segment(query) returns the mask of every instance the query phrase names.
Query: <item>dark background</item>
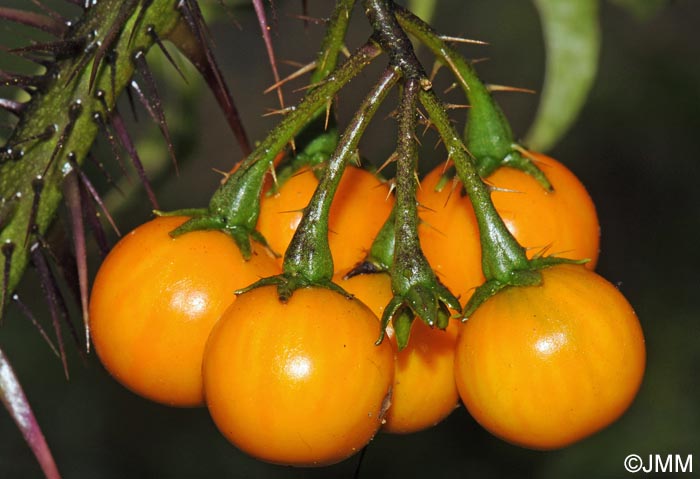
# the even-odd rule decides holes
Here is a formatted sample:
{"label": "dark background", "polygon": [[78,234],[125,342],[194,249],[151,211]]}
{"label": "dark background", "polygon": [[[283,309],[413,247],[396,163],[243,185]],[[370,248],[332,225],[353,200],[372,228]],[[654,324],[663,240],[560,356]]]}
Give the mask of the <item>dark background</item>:
{"label": "dark background", "polygon": [[[630,410],[612,427],[563,451],[535,452],[508,445],[484,432],[461,407],[445,422],[428,431],[408,436],[378,435],[367,450],[359,477],[520,477],[559,478],[626,477],[623,461],[628,454],[694,454],[694,473],[678,477],[700,477],[700,380],[699,316],[700,174],[700,41],[695,33],[700,20],[700,2],[672,1],[649,19],[641,19],[608,2],[601,3],[602,43],[600,70],[592,93],[576,124],[551,153],[578,174],[596,202],[602,229],[602,250],[597,271],[619,286],[636,309],[645,332],[648,352],[648,370],[640,393]],[[180,410],[154,405],[126,391],[105,373],[93,355],[84,365],[77,354],[70,354],[71,378],[65,381],[61,367],[30,324],[11,309],[0,329],[0,346],[12,360],[64,478],[311,477],[352,477],[359,458],[354,457],[337,466],[315,470],[294,469],[263,464],[240,453],[220,436],[204,409]],[[226,170],[242,156],[209,94],[194,80],[186,95],[178,90],[183,85],[168,68],[166,80],[160,77],[181,162],[179,177],[174,174],[162,139],[138,134],[141,151],[155,178],[163,209],[204,205],[220,178],[212,169]],[[470,58],[490,57],[477,67],[484,81],[539,89],[545,65],[538,15],[531,1],[439,1],[434,23],[441,32],[486,40],[491,46],[462,48]],[[273,81],[251,8],[235,11],[238,29],[224,14],[213,27],[218,53],[252,140],[261,139],[277,119],[260,117],[269,108],[276,108],[276,97],[260,92]],[[279,30],[275,40],[280,58],[306,62],[313,60],[323,27],[311,26],[308,32],[287,14],[300,11],[299,2],[278,2]],[[0,411],[0,478],[41,477],[34,458],[8,415]],[[497,96],[518,135],[524,135],[536,112],[537,96],[507,93]],[[125,201],[109,196],[120,227],[125,231],[150,217],[144,193],[138,189]],[[377,121],[362,144],[365,157],[380,164],[392,150],[393,121]],[[346,119],[377,71],[370,69],[340,99],[340,122]],[[43,321],[47,321],[32,272],[28,273],[19,291]],[[352,49],[362,42],[368,31],[358,10],[347,45]],[[324,2],[309,2],[312,15],[325,16],[331,8]],[[426,155],[426,164],[440,160],[440,150]],[[298,81],[287,89],[289,102],[295,97],[291,90],[303,84]],[[97,149],[107,158],[110,149],[102,143]],[[2,26],[0,38],[8,38],[11,29]],[[293,69],[282,65],[283,75]]]}

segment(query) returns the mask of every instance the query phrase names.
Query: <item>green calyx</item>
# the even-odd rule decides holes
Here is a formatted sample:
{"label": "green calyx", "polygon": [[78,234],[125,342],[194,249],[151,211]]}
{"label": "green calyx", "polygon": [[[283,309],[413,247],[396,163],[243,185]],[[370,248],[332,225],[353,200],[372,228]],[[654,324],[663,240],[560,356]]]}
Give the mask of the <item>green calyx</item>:
{"label": "green calyx", "polygon": [[156,212],[162,216],[168,216],[177,215],[190,216],[190,219],[170,233],[173,238],[192,231],[203,230],[219,230],[231,236],[239,248],[244,259],[249,260],[252,254],[251,239],[267,247],[267,243],[263,236],[255,229],[260,209],[260,197],[265,177],[269,168],[267,163],[261,161],[248,165],[241,165],[214,194],[211,199],[208,208],[180,210],[166,213]]}
{"label": "green calyx", "polygon": [[389,272],[393,262],[395,246],[395,236],[394,229],[396,214],[396,208],[395,205],[389,216],[375,238],[369,251],[365,259],[354,267],[351,271],[346,274],[345,279],[361,274],[369,274],[374,273]]}
{"label": "green calyx", "polygon": [[504,289],[510,287],[536,286],[541,284],[542,278],[539,270],[560,264],[585,264],[589,260],[574,260],[556,257],[541,257],[528,260],[528,269],[510,271],[509,277],[504,280],[494,279],[496,278],[489,279],[483,284],[476,288],[466,305],[462,313],[462,318],[465,322],[478,308],[482,304],[492,296]]}
{"label": "green calyx", "polygon": [[511,234],[492,203],[489,190],[479,175],[475,164],[451,123],[439,100],[432,92],[421,92],[420,99],[430,119],[436,127],[446,146],[449,156],[453,160],[458,175],[472,203],[478,225],[482,250],[482,269],[487,282],[476,289],[465,308],[462,316],[465,320],[487,299],[506,287],[516,286],[533,286],[541,283],[540,269],[562,263],[581,263],[577,261],[554,257],[544,257],[528,259],[524,249]]}

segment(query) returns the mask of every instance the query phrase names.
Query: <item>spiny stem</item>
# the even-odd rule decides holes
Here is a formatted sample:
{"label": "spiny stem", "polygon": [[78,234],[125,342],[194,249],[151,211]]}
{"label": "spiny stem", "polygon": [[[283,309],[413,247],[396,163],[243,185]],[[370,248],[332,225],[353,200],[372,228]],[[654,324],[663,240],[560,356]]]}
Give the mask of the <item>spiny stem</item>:
{"label": "spiny stem", "polygon": [[[241,165],[214,194],[209,205],[210,212],[222,218],[227,224],[243,226],[252,230],[255,226],[259,212],[259,197],[262,189],[264,173],[272,166],[275,157],[310,120],[319,109],[368,64],[382,52],[373,42],[369,41],[314,89],[310,90],[302,100],[267,136]],[[257,181],[249,182],[250,194],[241,201],[240,183],[245,177],[251,174],[253,169]],[[245,202],[245,208],[241,207]]]}
{"label": "spiny stem", "polygon": [[[46,231],[62,199],[61,187],[69,153],[73,153],[80,163],[85,158],[99,130],[93,118],[95,112],[107,115],[102,103],[92,92],[112,90],[111,80],[104,67],[100,68],[95,77],[94,90],[89,89],[90,70],[95,50],[88,45],[80,56],[58,60],[47,74],[46,87],[35,91],[30,102],[25,108],[19,123],[5,146],[11,148],[24,138],[39,137],[49,126],[58,125],[57,131],[65,131],[67,125],[72,122],[70,135],[58,135],[22,144],[17,160],[0,161],[0,198],[20,197],[12,215],[0,233],[0,242],[12,241],[17,246],[13,254],[11,270],[7,284],[0,285],[0,289],[14,290],[28,264],[29,252],[23,237],[30,225],[33,194],[31,180],[46,172],[43,178],[45,184],[35,217],[31,221],[36,223],[37,230],[41,235]],[[118,39],[112,41],[112,48],[118,52],[112,66],[115,70],[114,83],[116,91],[107,96],[110,109],[117,95],[126,86],[134,71],[131,56],[134,51],[149,49],[153,41],[143,28],[137,29],[131,45],[127,45],[127,38],[134,27],[134,12],[125,22]],[[89,38],[96,46],[111,29],[104,27],[117,21],[121,10],[121,2],[98,2],[85,12],[84,17],[68,31],[72,38]],[[153,25],[161,37],[176,25],[180,17],[173,0],[155,0],[145,14],[144,23]],[[82,113],[72,120],[66,113],[80,100]]]}
{"label": "spiny stem", "polygon": [[420,98],[421,102],[444,142],[449,156],[454,161],[457,172],[473,205],[479,228],[482,247],[482,266],[486,279],[496,279],[503,282],[508,282],[511,278],[511,273],[515,270],[525,270],[529,267],[525,251],[508,231],[503,221],[492,203],[488,187],[483,183],[475,165],[459,135],[455,130],[442,104],[433,92],[420,92]]}
{"label": "spiny stem", "polygon": [[316,68],[310,79],[311,84],[318,83],[327,77],[336,67],[339,54],[343,47],[346,34],[350,19],[356,0],[338,0],[328,25],[324,39],[323,39],[320,52],[316,62]]}
{"label": "spiny stem", "polygon": [[522,157],[514,146],[514,137],[508,121],[487,87],[479,78],[467,59],[444,41],[442,37],[426,23],[409,11],[397,5],[395,11],[398,22],[405,30],[427,46],[438,59],[451,69],[470,103],[469,120],[465,131],[466,145],[475,159],[480,176],[486,177],[502,165],[508,165],[520,169],[533,176],[546,190],[551,190],[551,185],[542,171],[526,158]]}
{"label": "spiny stem", "polygon": [[[332,97],[329,97],[324,106],[316,111],[302,131],[296,137],[293,144],[297,153],[293,161],[280,170],[278,178],[281,184],[302,166],[313,165],[327,161],[328,157],[337,146],[339,135],[334,116],[331,110],[332,102]],[[311,85],[323,82],[332,72],[336,67],[339,55],[344,46],[344,42],[350,19],[356,0],[339,0],[336,5],[327,27],[320,51],[315,62],[316,67],[310,78]],[[328,147],[320,150],[315,148],[323,142]],[[313,150],[317,153],[312,155],[308,154]]]}
{"label": "spiny stem", "polygon": [[416,280],[416,277],[423,276],[432,271],[425,257],[422,252],[418,238],[418,215],[416,197],[417,183],[415,173],[417,166],[418,156],[415,137],[416,113],[419,85],[419,79],[405,79],[399,114],[399,125],[397,155],[395,233],[395,247],[392,268],[392,283],[394,291],[404,294]]}
{"label": "spiny stem", "polygon": [[394,10],[396,6],[392,0],[364,0],[363,4],[370,23],[380,44],[390,57],[390,63],[398,68],[406,79],[416,79],[424,90],[431,88],[431,84],[415,54],[411,42],[404,31],[397,22],[394,16]]}
{"label": "spiny stem", "polygon": [[328,241],[328,220],[333,197],[349,159],[354,155],[361,137],[370,121],[390,90],[398,80],[399,74],[393,67],[383,73],[379,81],[365,98],[353,117],[350,123],[341,136],[338,146],[329,160],[323,176],[308,205],[305,210],[301,221],[285,255],[284,268],[285,274],[300,275],[308,281],[314,283],[329,282],[333,275],[333,262]]}

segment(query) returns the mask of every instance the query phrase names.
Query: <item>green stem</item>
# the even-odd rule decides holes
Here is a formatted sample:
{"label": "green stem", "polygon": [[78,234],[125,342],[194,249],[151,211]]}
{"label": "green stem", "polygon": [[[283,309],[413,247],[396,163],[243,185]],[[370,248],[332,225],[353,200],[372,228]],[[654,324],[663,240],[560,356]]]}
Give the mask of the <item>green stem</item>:
{"label": "green stem", "polygon": [[370,121],[385,98],[400,76],[395,69],[391,68],[384,72],[379,81],[362,102],[349,125],[342,134],[337,148],[329,160],[323,176],[310,201],[309,205],[305,208],[303,216],[285,255],[284,264],[284,271],[287,275],[301,277],[305,282],[317,284],[329,283],[333,275],[333,263],[328,240],[328,220],[333,197],[349,159],[353,157],[361,137]]}
{"label": "green stem", "polygon": [[394,15],[394,9],[398,7],[390,0],[364,0],[363,5],[369,21],[380,44],[390,57],[390,63],[398,68],[406,79],[416,79],[423,89],[431,89],[431,84],[415,54],[411,42],[397,22]]}
{"label": "green stem", "polygon": [[317,83],[325,79],[336,67],[338,57],[344,45],[344,42],[352,11],[357,0],[338,0],[332,15],[329,21],[329,25],[321,46],[321,51],[316,61],[316,68],[311,77],[311,84]]}
{"label": "green stem", "polygon": [[237,228],[242,229],[249,233],[254,231],[259,214],[260,200],[265,174],[272,166],[274,158],[314,116],[319,109],[368,64],[382,52],[371,40],[360,48],[341,66],[328,76],[324,82],[308,92],[299,104],[277,125],[240,166],[214,194],[209,205],[210,222],[212,227]]}
{"label": "green stem", "polygon": [[416,198],[417,182],[415,174],[418,156],[415,136],[417,93],[419,86],[417,80],[406,79],[400,107],[397,158],[395,222],[395,237],[394,254],[392,266],[392,288],[396,294],[405,295],[414,284],[427,280],[434,281],[434,274],[422,251],[418,237],[418,212]]}
{"label": "green stem", "polygon": [[465,132],[466,146],[475,159],[479,173],[482,177],[486,177],[502,165],[512,166],[522,170],[535,177],[545,189],[551,190],[551,186],[543,173],[530,161],[522,156],[514,147],[514,137],[507,119],[487,88],[479,78],[470,63],[458,52],[441,39],[440,35],[419,18],[404,8],[396,7],[396,16],[399,23],[405,30],[427,46],[435,56],[453,72],[470,103],[469,118]]}
{"label": "green stem", "polygon": [[482,265],[484,274],[487,280],[493,279],[505,283],[511,283],[514,271],[530,269],[525,251],[510,233],[492,203],[489,190],[482,180],[473,161],[450,120],[443,105],[433,92],[421,92],[420,99],[428,114],[443,140],[449,156],[454,162],[459,177],[463,184],[472,203],[479,228],[482,251]]}
{"label": "green stem", "polygon": [[[337,146],[339,137],[339,133],[328,103],[326,108],[318,110],[302,131],[295,138],[296,155],[277,170],[277,181],[275,187],[270,193],[274,192],[301,168],[305,166],[313,166],[326,162]],[[336,5],[329,22],[316,63],[316,67],[310,78],[311,85],[317,84],[327,78],[336,67],[339,55],[344,46],[344,42],[351,14],[357,0],[339,0]]]}
{"label": "green stem", "polygon": [[[69,31],[67,39],[88,38],[88,45],[79,56],[57,61],[47,74],[48,84],[34,93],[11,137],[7,141],[4,151],[13,151],[12,158],[0,162],[0,209],[4,210],[0,223],[0,244],[15,244],[6,285],[4,275],[0,278],[0,291],[14,291],[28,263],[29,242],[25,241],[30,223],[35,223],[39,234],[44,234],[55,215],[62,199],[62,180],[71,167],[67,159],[70,152],[81,165],[91,147],[98,132],[98,126],[92,118],[97,114],[107,118],[103,101],[111,111],[116,99],[135,73],[132,58],[135,52],[148,50],[154,42],[153,36],[147,33],[148,26],[152,26],[158,37],[165,37],[178,23],[180,16],[174,0],[153,0],[139,23],[135,24],[140,8],[132,12],[111,48],[111,65],[99,67],[93,88],[89,89],[90,75],[96,50],[106,41],[110,28],[123,13],[122,2],[96,2]],[[35,215],[32,211],[35,196],[31,183],[40,176],[43,186]],[[96,92],[109,92],[98,98]],[[53,135],[47,138],[47,131],[53,131]],[[28,142],[22,141],[28,138],[38,138]],[[115,69],[113,78],[110,69]]]}

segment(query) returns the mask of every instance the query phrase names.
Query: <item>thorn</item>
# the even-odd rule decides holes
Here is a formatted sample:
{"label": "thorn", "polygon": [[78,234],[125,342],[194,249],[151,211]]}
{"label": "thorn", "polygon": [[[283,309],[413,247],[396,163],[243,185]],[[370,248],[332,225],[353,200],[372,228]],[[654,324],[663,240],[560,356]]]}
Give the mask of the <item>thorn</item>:
{"label": "thorn", "polygon": [[54,20],[56,19],[32,12],[4,7],[0,7],[0,19],[3,19],[35,28],[43,31],[58,37],[63,37],[67,29],[65,23]]}
{"label": "thorn", "polygon": [[415,131],[411,131],[411,136],[415,142],[420,146],[418,147],[422,147],[422,144],[418,136],[417,136]]}
{"label": "thorn", "polygon": [[79,99],[74,101],[69,108],[68,115],[69,119],[57,141],[56,145],[42,174],[44,177],[47,175],[48,171],[61,151],[64,149],[66,141],[71,134],[77,120],[81,114],[83,109],[82,103]]}
{"label": "thorn", "polygon": [[190,0],[181,0],[178,4],[178,8],[182,13],[188,33],[195,37],[193,42],[183,42],[177,45],[199,71],[213,93],[223,111],[228,123],[238,142],[244,156],[248,156],[252,151],[249,139],[241,121],[231,93],[223,79],[222,74],[212,52],[212,43],[207,33],[207,29],[197,2]]}
{"label": "thorn", "polygon": [[139,72],[145,81],[146,94],[142,92],[137,83],[132,80],[131,85],[151,117],[157,123],[166,142],[167,146],[176,174],[180,174],[172,140],[167,124],[156,82],[150,71],[143,51],[138,51],[133,57],[134,62]]}
{"label": "thorn", "polygon": [[143,184],[150,202],[154,209],[160,209],[154,192],[143,167],[141,160],[128,132],[121,116],[115,106],[111,118],[111,123],[122,146],[128,153],[137,172]]}
{"label": "thorn", "polygon": [[272,179],[274,186],[274,190],[278,190],[279,186],[278,177],[277,177],[275,165],[273,164],[269,170],[271,177],[272,175]]}
{"label": "thorn", "polygon": [[469,91],[470,90],[469,86],[463,76],[459,72],[451,57],[445,53],[444,59],[447,63],[450,69],[457,78],[457,79],[462,86],[465,91]]}
{"label": "thorn", "polygon": [[300,15],[298,14],[289,14],[288,17],[303,21],[307,24],[309,23],[313,24],[322,25],[328,24],[329,20],[325,18],[312,17],[305,14]]}
{"label": "thorn", "polygon": [[32,189],[34,194],[28,220],[24,243],[25,248],[28,243],[29,238],[32,233],[36,232],[37,228],[36,220],[39,208],[40,198],[44,185],[43,177],[39,175],[34,178],[31,183]]}
{"label": "thorn", "polygon": [[[450,190],[443,206],[443,207],[447,206],[447,204],[451,198],[454,193],[459,189],[461,188],[461,183],[458,177],[456,175],[452,178]],[[446,170],[448,168],[445,168],[445,172]]]}
{"label": "thorn", "polygon": [[[443,162],[442,174],[444,175],[447,171],[453,164],[453,163],[449,157]],[[456,178],[456,175],[455,177],[452,178]]]}
{"label": "thorn", "polygon": [[105,258],[109,252],[110,248],[105,231],[100,220],[100,215],[97,211],[93,202],[88,197],[89,193],[82,182],[80,188],[81,197],[83,201],[84,214],[97,245],[101,259]]}
{"label": "thorn", "polygon": [[98,48],[98,43],[92,36],[92,39],[85,48],[83,52],[84,53],[76,66],[72,70],[66,78],[65,86],[70,85],[73,80],[80,74],[89,62],[89,61],[93,59],[92,53]]}
{"label": "thorn", "polygon": [[98,47],[93,59],[93,63],[89,78],[88,91],[92,91],[93,89],[98,70],[107,51],[111,49],[118,36],[130,17],[136,4],[136,0],[125,0],[121,5],[118,13],[108,32],[102,40]]}
{"label": "thorn", "polygon": [[296,89],[292,91],[296,93],[299,92],[303,92],[307,90],[312,89],[318,86],[320,86],[324,84],[329,80],[325,79],[315,83],[306,85]]}
{"label": "thorn", "polygon": [[436,60],[433,64],[429,78],[431,82],[434,81],[439,71],[443,66],[444,65],[440,62]]}
{"label": "thorn", "polygon": [[465,104],[458,104],[446,103],[445,102],[444,107],[449,110],[460,109],[466,109],[471,108],[471,105]]}
{"label": "thorn", "polygon": [[388,200],[396,189],[396,182],[393,178],[389,180],[385,183],[388,185],[388,191],[385,200]]}
{"label": "thorn", "polygon": [[36,140],[43,141],[47,140],[53,136],[56,133],[57,129],[55,125],[49,125],[43,132],[17,141],[12,144],[10,148],[14,148],[18,145],[32,141]]}
{"label": "thorn", "polygon": [[481,45],[487,46],[490,44],[484,41],[472,39],[443,35],[439,35],[439,37],[442,41],[446,42],[459,43],[463,43]]}
{"label": "thorn", "polygon": [[508,86],[504,85],[489,84],[485,86],[489,92],[518,92],[525,93],[534,94],[537,92],[531,89],[525,88]]}
{"label": "thorn", "polygon": [[452,84],[445,89],[443,90],[443,94],[446,94],[457,88],[458,86],[457,82],[453,82]]}
{"label": "thorn", "polygon": [[324,131],[327,131],[329,123],[330,116],[332,103],[332,100],[328,100],[326,104],[326,108],[324,126]]}
{"label": "thorn", "polygon": [[265,117],[277,115],[285,115],[292,112],[296,110],[295,106],[291,106],[283,109],[270,110],[266,113],[263,114],[262,117]]}
{"label": "thorn", "polygon": [[65,177],[62,184],[65,200],[68,207],[70,219],[74,251],[78,278],[78,282],[83,321],[85,332],[85,346],[88,353],[90,348],[90,336],[88,302],[88,279],[87,254],[85,240],[85,227],[83,219],[83,210],[81,206],[82,200],[80,193],[80,186],[78,173],[73,168]]}
{"label": "thorn", "polygon": [[135,106],[135,102],[133,96],[133,92],[131,87],[128,83],[125,88],[131,112],[134,119],[134,121],[138,123],[138,117]]}
{"label": "thorn", "polygon": [[388,165],[396,161],[398,157],[397,153],[393,152],[377,170],[376,172],[377,174],[384,170]]}
{"label": "thorn", "polygon": [[58,350],[48,335],[45,330],[37,320],[35,316],[31,311],[27,305],[21,301],[19,295],[15,293],[12,295],[11,300],[16,304],[27,319],[29,319],[33,326],[37,329],[39,333],[56,357],[60,358],[61,356]]}
{"label": "thorn", "polygon": [[495,185],[487,178],[482,180],[485,184],[490,192],[511,193],[522,194],[525,192],[524,191],[506,188],[499,187]]}
{"label": "thorn", "polygon": [[156,44],[164,55],[168,61],[175,69],[186,84],[189,84],[188,80],[183,72],[177,64],[157,34],[153,25],[148,25],[146,32]]}
{"label": "thorn", "polygon": [[74,154],[70,154],[69,157],[69,161],[74,171],[76,171],[79,176],[82,185],[86,191],[100,208],[118,237],[121,236],[120,230],[118,228],[102,199],[87,175],[82,170],[78,164]]}
{"label": "thorn", "polygon": [[40,284],[49,304],[49,308],[52,322],[58,343],[58,347],[66,379],[69,379],[69,374],[63,339],[60,327],[60,308],[58,296],[60,294],[55,283],[55,279],[51,273],[50,268],[46,260],[41,251],[40,243],[36,242],[30,248],[30,257],[39,274]]}
{"label": "thorn", "polygon": [[80,39],[75,39],[59,40],[51,42],[41,43],[37,43],[23,47],[14,48],[7,51],[10,53],[25,56],[25,54],[38,53],[53,54],[57,59],[74,57],[79,51],[83,49],[87,41],[84,37]]}
{"label": "thorn", "polygon": [[[45,256],[50,268],[49,270],[52,275],[53,283],[56,287],[58,304],[58,309],[61,313],[60,317],[64,319],[67,327],[78,351],[85,360],[86,357],[79,336],[75,327],[70,318],[69,312],[64,298],[63,291],[59,286],[62,284],[69,289],[72,296],[78,301],[79,296],[76,260],[69,248],[65,247],[65,243],[61,243],[58,238],[54,238],[54,243],[62,247],[59,253],[60,258],[53,252],[49,243],[40,233],[36,234],[37,243]],[[60,276],[54,276],[56,269]],[[62,283],[59,283],[58,277],[63,279]]]}
{"label": "thorn", "polygon": [[[274,79],[276,83],[280,83],[280,78],[276,62],[274,50],[269,30],[270,30],[267,21],[262,0],[253,0],[253,4],[261,31],[262,31],[262,35],[265,45],[269,62],[271,67]],[[281,88],[277,88],[278,99],[281,108],[285,107],[283,95]]]}
{"label": "thorn", "polygon": [[[284,60],[279,60],[280,63],[296,68],[300,68],[304,66],[306,64],[304,63],[299,61],[288,59],[282,59]],[[272,87],[267,89],[271,91]]]}
{"label": "thorn", "polygon": [[[113,154],[123,174],[130,179],[130,177],[119,151],[116,138],[105,121],[100,112],[95,112],[93,115],[93,120],[98,126],[100,130],[107,139],[110,145]],[[100,162],[98,165],[107,178],[108,182],[116,187],[117,186],[107,171],[106,171]]]}
{"label": "thorn", "polygon": [[42,76],[37,76],[13,74],[0,70],[0,86],[15,87],[24,89],[29,88],[39,88],[46,79]]}
{"label": "thorn", "polygon": [[264,90],[263,93],[266,94],[276,89],[290,81],[295,79],[307,73],[313,71],[317,66],[317,61],[313,61],[309,63],[300,67],[299,69],[283,79]]}

